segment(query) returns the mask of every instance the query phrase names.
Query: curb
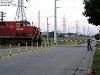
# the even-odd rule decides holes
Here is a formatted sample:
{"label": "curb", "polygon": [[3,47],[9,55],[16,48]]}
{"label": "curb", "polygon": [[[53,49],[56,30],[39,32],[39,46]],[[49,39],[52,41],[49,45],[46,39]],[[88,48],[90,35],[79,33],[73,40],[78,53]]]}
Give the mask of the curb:
{"label": "curb", "polygon": [[95,53],[96,47],[95,47],[92,53],[91,57],[90,64],[88,68],[87,73],[86,75],[95,75],[95,72],[92,66],[93,58],[93,57]]}

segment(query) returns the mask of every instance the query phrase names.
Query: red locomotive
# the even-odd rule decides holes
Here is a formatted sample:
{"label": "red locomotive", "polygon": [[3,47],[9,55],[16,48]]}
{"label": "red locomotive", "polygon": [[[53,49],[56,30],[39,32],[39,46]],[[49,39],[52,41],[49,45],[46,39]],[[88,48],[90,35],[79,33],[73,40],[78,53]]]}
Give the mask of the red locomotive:
{"label": "red locomotive", "polygon": [[40,29],[34,26],[32,26],[31,27],[30,22],[27,21],[27,18],[25,12],[24,8],[25,10],[24,1],[22,0],[18,0],[18,4],[16,12],[16,21],[4,21],[3,17],[4,18],[5,17],[5,13],[3,12],[2,11],[0,17],[1,15],[0,27],[0,43],[4,44],[7,43],[11,43],[15,44],[19,42],[22,44],[25,44],[27,42],[29,45],[32,41],[34,45],[37,41],[40,45],[41,43],[41,34]]}
{"label": "red locomotive", "polygon": [[30,22],[26,21],[1,21],[0,24],[0,43],[5,44],[6,43],[10,43],[17,44],[19,42],[23,44],[25,44],[27,42],[29,45],[32,41],[35,45],[36,42],[39,42],[40,45],[41,41],[41,34],[40,29],[34,26],[30,26]]}

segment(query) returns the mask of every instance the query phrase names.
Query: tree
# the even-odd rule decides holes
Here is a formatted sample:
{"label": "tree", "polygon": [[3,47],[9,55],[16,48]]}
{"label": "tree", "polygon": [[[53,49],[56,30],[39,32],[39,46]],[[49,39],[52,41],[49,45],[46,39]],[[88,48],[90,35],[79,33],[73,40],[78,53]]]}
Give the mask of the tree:
{"label": "tree", "polygon": [[84,0],[83,4],[85,4],[84,9],[85,9],[83,15],[84,13],[84,16],[88,17],[88,22],[92,24],[97,26],[100,25],[100,0]]}
{"label": "tree", "polygon": [[[49,31],[49,36],[50,38],[54,38],[54,31],[50,32]],[[57,32],[57,37],[59,38],[60,37],[64,37],[64,34],[59,32]]]}
{"label": "tree", "polygon": [[95,39],[99,40],[100,38],[100,34],[96,34],[95,37]]}

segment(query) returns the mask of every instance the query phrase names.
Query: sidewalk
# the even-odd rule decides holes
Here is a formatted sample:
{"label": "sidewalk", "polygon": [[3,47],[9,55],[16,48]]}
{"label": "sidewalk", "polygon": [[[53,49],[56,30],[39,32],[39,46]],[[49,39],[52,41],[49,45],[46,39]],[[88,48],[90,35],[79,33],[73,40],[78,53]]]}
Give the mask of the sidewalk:
{"label": "sidewalk", "polygon": [[87,73],[87,75],[95,75],[95,73],[93,69],[92,69],[93,57],[95,53],[96,47],[94,46],[98,43],[96,42],[98,41],[94,40],[92,46],[93,47],[94,47],[91,57],[91,59],[89,67]]}

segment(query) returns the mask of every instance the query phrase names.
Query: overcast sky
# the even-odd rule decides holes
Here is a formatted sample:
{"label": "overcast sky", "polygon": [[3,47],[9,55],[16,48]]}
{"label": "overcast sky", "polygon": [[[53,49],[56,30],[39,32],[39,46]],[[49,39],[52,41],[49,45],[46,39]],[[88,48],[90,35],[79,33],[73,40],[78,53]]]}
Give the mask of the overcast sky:
{"label": "overcast sky", "polygon": [[[97,30],[98,28],[96,26],[89,24],[88,25],[87,18],[82,15],[82,13],[84,10],[83,0],[60,0],[58,1],[57,2],[57,7],[60,7],[57,10],[57,29],[61,31],[63,31],[63,25],[62,27],[63,21],[62,23],[63,19],[62,19],[65,14],[66,20],[66,33],[67,31],[68,33],[68,28],[70,29],[69,31],[72,32],[76,32],[76,29],[72,27],[76,27],[76,22],[78,19],[79,31],[81,33],[83,33],[83,28],[85,25],[85,33],[90,32],[87,34],[93,34],[98,32]],[[38,27],[38,11],[40,11],[40,12],[41,17],[40,15],[41,22],[41,29],[42,31],[46,31],[46,18],[50,16],[53,16],[49,18],[49,29],[50,31],[54,30],[54,0],[30,0],[27,2],[24,0],[25,1],[24,4],[27,8],[25,9],[26,13],[27,19],[32,22],[33,21],[36,27],[37,25]],[[2,7],[0,5],[0,11],[3,11],[7,13],[6,16],[6,20],[14,20],[14,18],[16,15],[16,11],[17,7],[16,6]],[[15,3],[18,1],[16,0],[13,2]]]}

